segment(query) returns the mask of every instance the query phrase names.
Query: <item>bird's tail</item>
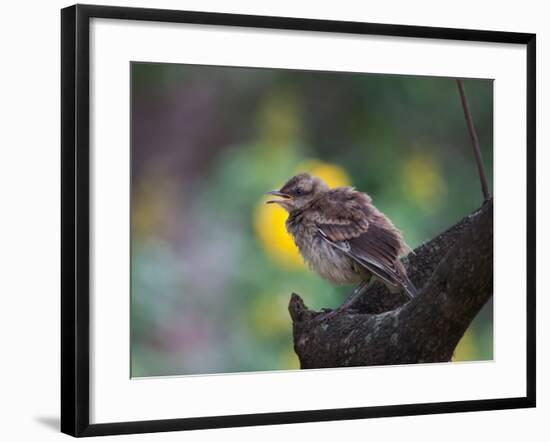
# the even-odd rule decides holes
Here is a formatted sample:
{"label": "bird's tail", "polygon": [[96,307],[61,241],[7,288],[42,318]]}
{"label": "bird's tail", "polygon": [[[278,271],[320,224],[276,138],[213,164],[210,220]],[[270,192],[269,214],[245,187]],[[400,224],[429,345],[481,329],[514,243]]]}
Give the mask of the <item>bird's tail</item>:
{"label": "bird's tail", "polygon": [[396,269],[398,274],[398,278],[396,278],[396,282],[404,289],[404,291],[409,298],[412,299],[417,296],[417,290],[413,283],[410,280],[407,275],[407,273],[401,261],[396,261]]}
{"label": "bird's tail", "polygon": [[416,288],[413,284],[408,277],[405,276],[403,279],[402,284],[405,291],[405,292],[410,299],[412,299],[416,297],[418,292]]}

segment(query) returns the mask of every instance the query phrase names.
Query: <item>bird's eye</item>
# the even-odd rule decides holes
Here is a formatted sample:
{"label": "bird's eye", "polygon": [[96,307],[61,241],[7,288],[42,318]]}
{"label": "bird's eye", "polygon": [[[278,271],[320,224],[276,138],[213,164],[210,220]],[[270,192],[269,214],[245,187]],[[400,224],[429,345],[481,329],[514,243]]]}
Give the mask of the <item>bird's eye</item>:
{"label": "bird's eye", "polygon": [[301,187],[297,187],[295,190],[295,194],[297,195],[301,195],[305,192],[304,191]]}

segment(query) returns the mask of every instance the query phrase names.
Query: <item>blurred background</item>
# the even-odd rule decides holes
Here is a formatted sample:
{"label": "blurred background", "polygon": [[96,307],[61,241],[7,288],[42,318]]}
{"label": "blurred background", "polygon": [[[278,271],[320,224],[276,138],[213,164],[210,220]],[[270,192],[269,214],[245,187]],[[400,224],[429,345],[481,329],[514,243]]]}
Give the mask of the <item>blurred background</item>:
{"label": "blurred background", "polygon": [[[481,205],[482,197],[476,166],[455,80],[447,78],[419,77],[143,63],[131,63],[132,88],[131,333],[131,375],[135,377],[290,369],[300,368],[292,347],[291,321],[287,309],[291,292],[299,293],[310,308],[337,307],[354,287],[334,287],[306,268],[284,226],[286,213],[275,205],[265,205],[264,191],[276,189],[295,173],[305,171],[321,176],[331,185],[351,185],[370,194],[377,206],[402,230],[409,245],[413,248],[435,236]],[[491,184],[493,153],[492,146],[493,97],[491,80],[466,80],[465,85]],[[487,360],[493,358],[493,304],[492,299],[476,318],[456,349],[454,361]]]}

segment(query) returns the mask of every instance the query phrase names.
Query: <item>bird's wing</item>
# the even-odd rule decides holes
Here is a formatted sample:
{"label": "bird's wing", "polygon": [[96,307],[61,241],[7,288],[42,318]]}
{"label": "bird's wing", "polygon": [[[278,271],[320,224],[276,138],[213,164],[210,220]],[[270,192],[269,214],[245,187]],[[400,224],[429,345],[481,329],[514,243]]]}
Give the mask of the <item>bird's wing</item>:
{"label": "bird's wing", "polygon": [[395,264],[395,259],[398,259],[393,247],[375,234],[372,232],[377,228],[372,225],[363,233],[357,236],[352,235],[346,238],[346,234],[350,231],[349,226],[340,226],[332,224],[318,224],[318,230],[324,240],[340,250],[373,273],[392,285],[396,285],[399,278],[399,274]]}
{"label": "bird's wing", "polygon": [[403,249],[404,242],[400,233],[387,218],[372,205],[370,197],[351,188],[343,187],[328,191],[325,196],[311,204],[308,218],[315,223],[321,238],[341,251],[391,286],[402,286],[410,297],[414,297],[416,290],[408,278],[399,259]]}
{"label": "bird's wing", "polygon": [[398,232],[378,223],[366,221],[365,217],[355,216],[353,212],[348,216],[341,216],[337,219],[325,220],[321,219],[317,221],[317,227],[321,237],[330,244],[338,249],[387,283],[393,286],[402,286],[412,298],[415,294],[415,290],[403,271],[399,259],[402,246],[400,237]]}

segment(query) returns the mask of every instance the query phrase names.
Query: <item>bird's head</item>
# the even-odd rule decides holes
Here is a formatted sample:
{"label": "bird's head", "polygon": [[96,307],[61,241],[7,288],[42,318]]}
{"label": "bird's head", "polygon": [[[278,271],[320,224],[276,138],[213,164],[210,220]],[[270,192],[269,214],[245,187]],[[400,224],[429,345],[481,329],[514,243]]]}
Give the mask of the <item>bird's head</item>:
{"label": "bird's head", "polygon": [[329,189],[328,185],[320,178],[305,173],[301,173],[291,178],[278,190],[267,192],[268,195],[273,195],[279,197],[279,199],[269,200],[267,204],[275,203],[279,205],[289,212],[304,207],[318,195],[323,192]]}

